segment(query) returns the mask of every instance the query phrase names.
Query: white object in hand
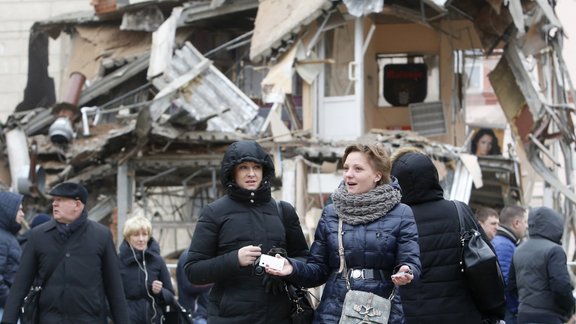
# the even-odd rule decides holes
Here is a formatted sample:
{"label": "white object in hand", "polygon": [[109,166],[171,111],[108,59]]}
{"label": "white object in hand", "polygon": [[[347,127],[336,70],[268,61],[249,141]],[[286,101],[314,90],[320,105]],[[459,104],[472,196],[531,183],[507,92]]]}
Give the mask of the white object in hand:
{"label": "white object in hand", "polygon": [[263,254],[262,254],[260,258],[260,260],[259,265],[264,267],[268,266],[268,267],[277,271],[281,271],[283,269],[284,263],[284,259],[274,257],[269,255]]}

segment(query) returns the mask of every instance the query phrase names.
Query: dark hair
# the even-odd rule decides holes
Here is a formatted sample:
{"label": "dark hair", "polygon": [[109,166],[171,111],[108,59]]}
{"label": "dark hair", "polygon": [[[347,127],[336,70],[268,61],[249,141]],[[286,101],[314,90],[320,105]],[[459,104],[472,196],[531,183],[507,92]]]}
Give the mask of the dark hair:
{"label": "dark hair", "polygon": [[501,223],[505,225],[511,225],[514,219],[518,217],[522,217],[525,213],[526,209],[520,206],[508,206],[502,209],[499,217],[500,223]]}
{"label": "dark hair", "polygon": [[491,216],[498,218],[499,216],[497,211],[491,208],[487,207],[481,207],[476,210],[476,214],[475,215],[478,221],[482,223],[484,222]]}
{"label": "dark hair", "polygon": [[377,185],[385,184],[390,182],[391,161],[390,156],[386,149],[381,144],[377,143],[373,143],[369,144],[354,144],[347,147],[342,158],[342,163],[345,162],[348,155],[353,152],[359,152],[365,154],[368,158],[369,162],[376,171],[382,173],[382,178],[378,181]]}
{"label": "dark hair", "polygon": [[493,130],[488,128],[482,128],[478,130],[477,130],[472,139],[471,144],[471,152],[472,154],[476,154],[477,146],[478,142],[483,135],[487,135],[491,136],[492,140],[492,146],[490,152],[488,152],[488,155],[498,155],[502,154],[499,146],[498,139],[495,134]]}

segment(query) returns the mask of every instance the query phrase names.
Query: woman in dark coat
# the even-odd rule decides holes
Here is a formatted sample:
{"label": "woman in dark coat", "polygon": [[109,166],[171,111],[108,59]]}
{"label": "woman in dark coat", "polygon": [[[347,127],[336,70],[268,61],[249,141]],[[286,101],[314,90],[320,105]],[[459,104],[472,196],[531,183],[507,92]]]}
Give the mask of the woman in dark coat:
{"label": "woman in dark coat", "polygon": [[127,302],[130,321],[131,324],[141,324],[160,323],[163,315],[162,310],[164,306],[173,304],[174,292],[169,271],[164,260],[160,254],[160,248],[158,244],[151,236],[151,222],[146,218],[137,216],[127,219],[124,228],[124,240],[121,244],[119,253],[120,265],[120,270]]}
{"label": "woman in dark coat", "polygon": [[[207,309],[208,323],[285,324],[291,323],[290,318],[291,303],[286,294],[283,280],[269,277],[258,265],[257,260],[261,254],[280,252],[292,257],[300,257],[305,258],[308,254],[308,248],[296,213],[291,205],[283,202],[279,207],[272,198],[270,182],[274,174],[274,166],[271,158],[256,141],[239,141],[230,145],[225,154],[221,166],[221,182],[227,191],[227,195],[206,206],[201,213],[188,252],[188,260],[185,266],[186,275],[193,284],[202,284],[215,283],[209,294]],[[278,213],[281,207],[283,216]]]}
{"label": "woman in dark coat", "polygon": [[[458,215],[456,207],[452,201],[444,199],[444,193],[439,181],[437,169],[430,158],[415,148],[398,149],[394,154],[391,174],[397,178],[402,189],[402,202],[408,205],[412,208],[418,229],[422,269],[421,280],[400,289],[407,324],[446,323],[455,324],[464,323],[471,324],[482,323],[483,316],[487,323],[495,322],[504,315],[504,304],[493,312],[482,315],[475,304],[470,291],[467,286],[460,262],[461,258],[460,228]],[[477,223],[485,241],[490,242]]]}
{"label": "woman in dark coat", "polygon": [[[388,299],[395,285],[406,285],[419,276],[420,270],[418,235],[411,209],[400,202],[401,194],[395,179],[390,177],[390,158],[382,145],[376,144],[364,145],[358,144],[347,147],[343,156],[344,184],[332,194],[333,203],[325,207],[315,233],[315,238],[310,251],[310,256],[306,262],[292,259],[285,260],[284,269],[278,272],[266,267],[269,273],[281,276],[288,275],[287,279],[305,287],[312,287],[325,284],[320,304],[317,309],[314,323],[338,323],[342,312],[343,302],[348,289],[343,273],[348,276],[351,289],[371,292]],[[404,323],[403,313],[399,298],[394,298],[388,323]],[[343,222],[342,237],[347,271],[342,270],[338,251],[339,219]]]}

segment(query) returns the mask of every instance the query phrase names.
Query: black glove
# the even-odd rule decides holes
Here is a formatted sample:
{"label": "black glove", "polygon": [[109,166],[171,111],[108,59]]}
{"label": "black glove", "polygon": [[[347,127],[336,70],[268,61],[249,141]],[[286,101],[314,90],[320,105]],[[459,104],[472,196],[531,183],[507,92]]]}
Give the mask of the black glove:
{"label": "black glove", "polygon": [[270,274],[265,273],[263,277],[262,282],[265,288],[265,292],[270,294],[271,293],[274,295],[278,295],[284,292],[285,290],[285,284],[283,280],[278,277],[269,275]]}
{"label": "black glove", "polygon": [[275,256],[277,254],[285,258],[288,258],[286,250],[283,248],[276,247],[272,247],[268,252],[267,254],[271,256]]}

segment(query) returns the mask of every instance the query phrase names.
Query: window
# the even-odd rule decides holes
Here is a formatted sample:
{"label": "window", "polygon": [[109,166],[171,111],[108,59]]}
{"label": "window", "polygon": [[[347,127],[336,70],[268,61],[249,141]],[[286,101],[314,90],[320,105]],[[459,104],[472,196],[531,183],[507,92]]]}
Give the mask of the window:
{"label": "window", "polygon": [[[430,102],[439,101],[439,67],[437,55],[427,55],[421,54],[417,55],[403,54],[381,54],[377,56],[379,72],[378,105],[381,107],[402,106],[408,106],[408,103],[419,102]],[[419,98],[409,99],[410,95],[404,92],[392,96],[384,96],[385,91],[396,91],[397,87],[391,87],[385,84],[386,80],[385,71],[391,71],[396,75],[401,75],[414,76],[420,73],[425,73],[426,80],[424,80],[425,91],[416,91]],[[396,67],[404,71],[400,73],[396,73],[395,69]],[[422,98],[422,93],[424,93],[423,100],[419,100]],[[391,100],[389,101],[385,98],[387,97]],[[393,97],[397,99],[390,99]]]}
{"label": "window", "polygon": [[485,61],[481,53],[472,50],[470,51],[465,51],[464,70],[465,74],[464,79],[464,84],[466,88],[466,93],[482,93],[484,89],[484,67]]}

